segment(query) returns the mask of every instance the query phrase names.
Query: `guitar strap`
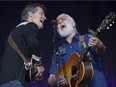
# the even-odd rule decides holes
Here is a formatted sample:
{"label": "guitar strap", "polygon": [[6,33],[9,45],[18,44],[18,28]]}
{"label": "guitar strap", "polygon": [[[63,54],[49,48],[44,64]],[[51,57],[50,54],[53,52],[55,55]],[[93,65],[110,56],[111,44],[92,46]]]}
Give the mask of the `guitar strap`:
{"label": "guitar strap", "polygon": [[86,45],[84,39],[84,35],[80,35],[82,36],[79,36],[80,44],[84,46],[85,49],[86,47]]}
{"label": "guitar strap", "polygon": [[[19,82],[20,80],[21,79],[24,68],[26,69],[27,66],[29,69],[30,65],[29,66],[30,62],[29,63],[23,54],[18,48],[18,47],[14,41],[11,35],[11,33],[8,38],[8,42],[13,49],[16,50],[16,51],[20,56],[24,62],[24,66],[22,68],[20,75],[18,79]],[[26,64],[27,64],[27,65],[26,66]]]}
{"label": "guitar strap", "polygon": [[[84,38],[85,40],[84,35],[80,35],[82,36],[79,36],[80,44],[83,45],[83,46],[85,49],[87,45],[86,44],[84,40]],[[88,51],[87,56],[90,57],[90,53]],[[91,60],[91,58],[88,59]]]}
{"label": "guitar strap", "polygon": [[31,62],[27,61],[27,60],[23,54],[18,48],[18,47],[14,41],[11,35],[11,33],[8,38],[8,41],[11,47],[15,50],[16,50],[16,51],[20,56],[24,62],[25,68],[27,70],[29,70],[32,64],[32,60]]}
{"label": "guitar strap", "polygon": [[[23,54],[18,48],[18,47],[14,41],[11,35],[11,33],[8,38],[8,42],[13,49],[16,50],[16,51],[20,56],[24,62],[24,67],[23,65],[22,69],[19,79],[19,81],[23,72],[24,68],[27,70],[29,70],[29,76],[31,80],[31,74],[32,72],[31,71],[33,58],[35,61],[41,61],[40,58],[42,57],[37,57],[34,55],[33,54],[30,62],[28,61],[27,60]],[[40,66],[41,66],[42,62],[38,62],[41,63],[37,65]]]}
{"label": "guitar strap", "polygon": [[16,50],[16,51],[20,56],[24,62],[24,63],[28,64],[29,63],[23,54],[18,48],[18,47],[14,41],[11,35],[11,33],[8,38],[8,41],[11,47],[15,50]]}

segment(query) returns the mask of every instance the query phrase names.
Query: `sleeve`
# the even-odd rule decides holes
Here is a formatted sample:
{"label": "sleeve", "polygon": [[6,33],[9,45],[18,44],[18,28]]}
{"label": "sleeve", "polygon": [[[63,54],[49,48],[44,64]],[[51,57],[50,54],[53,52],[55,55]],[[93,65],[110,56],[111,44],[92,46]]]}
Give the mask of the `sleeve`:
{"label": "sleeve", "polygon": [[[99,62],[101,62],[101,59],[99,55],[97,54],[96,49],[95,47],[91,47],[89,51],[90,55],[91,59],[92,58],[91,62],[92,60],[92,63],[97,64]],[[90,33],[86,34],[85,35],[85,43],[88,44],[89,39],[89,35],[93,35]]]}
{"label": "sleeve", "polygon": [[24,35],[25,38],[27,42],[27,47],[29,50],[30,54],[33,54],[37,56],[41,56],[41,50],[40,45],[39,34],[39,30],[37,25],[33,23],[28,23],[26,26],[26,31]]}

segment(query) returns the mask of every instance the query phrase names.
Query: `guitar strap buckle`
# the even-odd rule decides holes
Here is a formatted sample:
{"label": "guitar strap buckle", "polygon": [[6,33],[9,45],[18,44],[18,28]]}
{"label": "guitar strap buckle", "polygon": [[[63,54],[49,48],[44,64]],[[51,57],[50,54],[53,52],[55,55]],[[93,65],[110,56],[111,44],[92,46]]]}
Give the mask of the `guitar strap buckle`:
{"label": "guitar strap buckle", "polygon": [[25,63],[24,61],[25,69],[25,70],[29,70],[31,68],[32,64],[32,62]]}

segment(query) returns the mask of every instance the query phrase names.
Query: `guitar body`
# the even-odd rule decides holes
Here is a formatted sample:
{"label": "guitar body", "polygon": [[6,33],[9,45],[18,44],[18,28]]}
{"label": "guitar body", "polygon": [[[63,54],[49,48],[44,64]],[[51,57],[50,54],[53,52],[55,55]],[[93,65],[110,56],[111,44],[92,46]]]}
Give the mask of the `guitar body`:
{"label": "guitar body", "polygon": [[79,73],[76,72],[76,73],[72,75],[72,67],[77,63],[75,62],[79,61],[79,59],[80,55],[76,52],[72,54],[69,60],[66,64],[59,68],[59,75],[64,76],[65,76],[66,80],[67,79],[69,86],[67,87],[87,87],[88,82],[92,79],[93,73],[93,68],[91,62],[81,62],[79,66]]}

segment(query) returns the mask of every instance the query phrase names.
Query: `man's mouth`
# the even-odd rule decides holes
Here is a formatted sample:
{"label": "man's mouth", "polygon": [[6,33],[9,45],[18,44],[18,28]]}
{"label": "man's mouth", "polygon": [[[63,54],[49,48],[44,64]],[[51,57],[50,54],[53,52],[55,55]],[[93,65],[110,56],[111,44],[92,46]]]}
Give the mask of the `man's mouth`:
{"label": "man's mouth", "polygon": [[66,26],[65,25],[61,25],[61,29],[65,28]]}
{"label": "man's mouth", "polygon": [[44,23],[44,21],[42,20],[39,21],[42,23]]}

